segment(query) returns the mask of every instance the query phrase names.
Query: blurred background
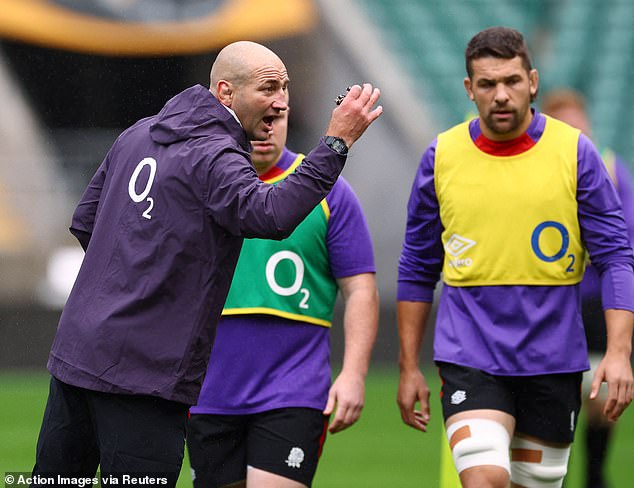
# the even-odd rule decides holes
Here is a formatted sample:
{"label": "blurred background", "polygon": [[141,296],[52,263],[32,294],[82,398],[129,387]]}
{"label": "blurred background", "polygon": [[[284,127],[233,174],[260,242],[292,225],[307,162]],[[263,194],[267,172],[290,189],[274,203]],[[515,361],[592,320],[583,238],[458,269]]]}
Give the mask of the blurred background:
{"label": "blurred background", "polygon": [[[380,334],[374,354],[375,363],[395,365],[398,349],[394,311],[398,257],[405,227],[406,203],[413,177],[423,151],[437,133],[461,121],[474,110],[463,89],[465,44],[477,31],[493,25],[507,25],[523,32],[540,76],[540,92],[563,86],[574,88],[586,96],[597,145],[611,148],[629,161],[634,161],[634,94],[630,82],[634,77],[634,0],[338,0],[0,0],[0,371],[25,369],[43,372],[59,315],[84,254],[67,230],[75,204],[117,135],[136,120],[157,113],[169,97],[194,84],[209,85],[209,70],[218,51],[229,42],[246,38],[265,44],[279,54],[290,72],[291,111],[288,147],[306,154],[325,131],[336,96],[352,83],[370,82],[381,88],[384,114],[352,149],[344,173],[362,202],[373,235],[382,307]],[[333,327],[334,356],[341,354],[340,327]],[[423,357],[430,361],[429,339]]]}
{"label": "blurred background", "polygon": [[353,148],[344,172],[363,204],[373,234],[382,304],[381,336],[375,352],[376,361],[393,361],[396,356],[394,309],[398,257],[404,231],[406,201],[420,156],[437,132],[463,120],[474,109],[463,91],[464,47],[476,32],[492,25],[507,25],[524,32],[540,75],[540,92],[559,86],[573,87],[586,95],[597,144],[608,146],[629,161],[634,161],[634,93],[629,82],[634,76],[634,0],[603,0],[599,10],[594,0],[280,0],[273,2],[250,0],[3,0],[0,10],[0,324],[0,367],[44,367],[58,318],[83,254],[67,230],[75,203],[117,135],[136,120],[157,113],[168,98],[196,83],[208,86],[209,69],[219,49],[229,42],[245,38],[266,44],[280,55],[289,69],[292,111],[288,145],[295,151],[308,152],[324,132],[336,97],[348,84],[369,81],[381,88],[385,114]]}

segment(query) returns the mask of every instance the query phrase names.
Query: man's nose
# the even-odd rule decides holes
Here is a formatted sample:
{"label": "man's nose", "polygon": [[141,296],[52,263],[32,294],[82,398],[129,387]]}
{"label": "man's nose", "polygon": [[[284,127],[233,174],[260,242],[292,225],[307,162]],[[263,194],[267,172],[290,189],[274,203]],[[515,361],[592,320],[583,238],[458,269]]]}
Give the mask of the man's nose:
{"label": "man's nose", "polygon": [[509,99],[508,93],[504,84],[500,83],[496,85],[495,97],[495,101],[500,104],[506,103]]}
{"label": "man's nose", "polygon": [[272,106],[276,109],[282,111],[284,111],[288,109],[287,97],[286,93],[283,89],[279,89],[277,93],[275,98],[274,98]]}

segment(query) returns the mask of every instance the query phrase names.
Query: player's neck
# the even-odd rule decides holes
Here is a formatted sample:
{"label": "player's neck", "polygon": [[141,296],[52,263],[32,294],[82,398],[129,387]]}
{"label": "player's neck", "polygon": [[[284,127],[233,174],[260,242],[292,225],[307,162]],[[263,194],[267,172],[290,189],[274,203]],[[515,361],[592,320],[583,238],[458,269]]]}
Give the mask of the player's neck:
{"label": "player's neck", "polygon": [[537,126],[537,114],[531,110],[528,118],[528,125],[515,137],[505,140],[497,140],[488,138],[480,119],[475,119],[476,127],[472,126],[470,130],[475,145],[482,151],[488,154],[496,156],[511,156],[523,153],[535,145],[541,134]]}

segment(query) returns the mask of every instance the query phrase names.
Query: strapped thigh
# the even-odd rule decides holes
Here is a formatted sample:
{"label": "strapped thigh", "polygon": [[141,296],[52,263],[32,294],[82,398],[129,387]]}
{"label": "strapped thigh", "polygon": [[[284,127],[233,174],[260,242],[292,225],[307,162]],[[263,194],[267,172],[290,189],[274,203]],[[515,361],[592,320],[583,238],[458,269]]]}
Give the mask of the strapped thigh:
{"label": "strapped thigh", "polygon": [[502,424],[492,420],[480,418],[474,418],[457,421],[447,428],[447,435],[458,474],[468,468],[486,465],[500,466],[510,473],[509,448],[510,437],[508,432]]}
{"label": "strapped thigh", "polygon": [[563,448],[557,448],[543,445],[521,437],[514,436],[511,443],[511,480],[518,485],[543,488],[560,488],[567,471],[567,467],[570,450],[570,446]]}

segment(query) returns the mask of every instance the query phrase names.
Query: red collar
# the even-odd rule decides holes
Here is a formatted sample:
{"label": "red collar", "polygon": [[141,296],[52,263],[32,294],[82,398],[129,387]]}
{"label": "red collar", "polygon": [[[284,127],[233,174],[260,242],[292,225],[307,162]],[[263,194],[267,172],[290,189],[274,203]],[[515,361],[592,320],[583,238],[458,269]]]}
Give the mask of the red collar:
{"label": "red collar", "polygon": [[274,166],[264,173],[260,175],[259,174],[259,179],[263,181],[266,181],[274,178],[278,176],[284,172],[286,170],[284,170],[280,168],[276,165],[274,165]]}
{"label": "red collar", "polygon": [[512,156],[520,154],[526,151],[535,145],[536,142],[525,132],[520,136],[514,139],[507,141],[494,141],[489,139],[482,134],[478,135],[474,142],[479,149],[488,154],[496,156]]}

